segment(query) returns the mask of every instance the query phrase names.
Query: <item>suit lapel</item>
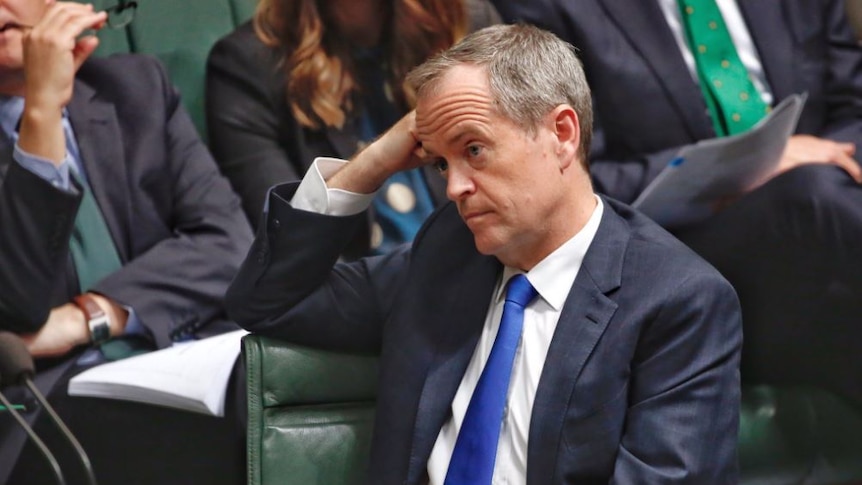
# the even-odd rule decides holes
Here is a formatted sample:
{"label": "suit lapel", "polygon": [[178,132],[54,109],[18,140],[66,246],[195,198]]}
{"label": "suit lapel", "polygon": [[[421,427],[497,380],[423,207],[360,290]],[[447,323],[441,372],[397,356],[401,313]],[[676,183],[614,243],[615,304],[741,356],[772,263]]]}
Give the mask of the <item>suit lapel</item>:
{"label": "suit lapel", "polygon": [[563,477],[553,477],[558,453],[547,450],[560,450],[565,417],[570,397],[576,390],[578,378],[586,362],[606,328],[619,305],[606,295],[621,285],[622,265],[628,242],[628,227],[605,200],[603,217],[598,231],[587,253],[564,306],[545,361],[555,363],[544,366],[534,401],[528,441],[527,484],[559,482]]}
{"label": "suit lapel", "polygon": [[127,176],[125,158],[121,142],[122,138],[116,112],[112,104],[98,99],[93,88],[81,81],[75,81],[74,95],[68,107],[69,116],[75,135],[83,165],[88,177],[92,191],[108,227],[115,245],[122,261],[128,261],[129,257],[128,251],[129,245],[124,235],[131,234],[126,222],[131,220],[131,206],[129,194],[125,193]]}
{"label": "suit lapel", "polygon": [[[772,0],[740,0],[738,4],[758,53],[771,90],[775,100],[774,104],[795,92],[794,58],[793,47],[795,43],[793,39],[793,23],[789,17],[795,10],[788,7],[787,2],[779,2]],[[805,24],[806,19],[795,19]]]}
{"label": "suit lapel", "polygon": [[657,80],[662,86],[670,102],[685,122],[691,136],[695,139],[711,138],[715,136],[713,129],[704,113],[707,108],[699,88],[691,76],[672,33],[656,0],[599,0],[610,18],[618,25],[620,30],[628,39],[630,44],[644,59],[653,71]]}
{"label": "suit lapel", "polygon": [[[476,347],[483,325],[501,265],[495,258],[484,256],[471,256],[467,262],[456,262],[441,272],[449,271],[449,279],[465,290],[453,292],[454,298],[446,301],[445,305],[435,305],[434,310],[423,315],[425,328],[440,328],[434,353],[428,369],[420,398],[414,430],[413,448],[411,452],[407,483],[417,483],[426,471],[427,462],[442,426],[451,414],[451,404]],[[469,244],[473,244],[471,236]],[[476,254],[474,249],[470,254]]]}

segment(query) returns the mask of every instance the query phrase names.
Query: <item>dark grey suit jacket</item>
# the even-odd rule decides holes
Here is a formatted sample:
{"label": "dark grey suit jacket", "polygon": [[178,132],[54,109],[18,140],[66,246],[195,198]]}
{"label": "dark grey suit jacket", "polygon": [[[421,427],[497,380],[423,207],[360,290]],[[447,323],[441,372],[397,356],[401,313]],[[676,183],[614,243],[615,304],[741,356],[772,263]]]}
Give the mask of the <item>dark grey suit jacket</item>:
{"label": "dark grey suit jacket", "polygon": [[[89,60],[79,69],[68,111],[93,193],[102,211],[124,267],[100,281],[92,290],[131,307],[147,330],[153,347],[164,347],[188,335],[210,335],[237,327],[225,317],[222,297],[252,240],[251,230],[227,181],[222,177],[184,109],[163,68],[154,59],[142,56],[120,56]],[[0,309],[0,329],[20,333],[33,333],[46,322],[50,309],[66,303],[80,291],[68,247],[80,195],[61,191],[12,160],[12,144],[0,133]],[[61,358],[38,360],[36,382],[89,451],[99,477],[115,477],[114,462],[117,470],[140,470],[140,460],[147,458],[134,446],[173,438],[163,433],[159,438],[147,435],[168,429],[188,430],[180,413],[149,411],[145,405],[128,412],[128,402],[68,398],[65,385],[70,377],[86,367],[76,366],[79,350]],[[4,482],[25,436],[8,416],[0,416],[0,483]],[[79,470],[75,456],[59,457],[66,474]],[[114,441],[103,425],[122,427],[123,437]],[[95,444],[114,451],[119,447],[131,454],[121,461]],[[193,461],[186,451],[174,453],[180,468]],[[32,401],[17,389],[6,389],[15,402]],[[55,454],[70,449],[58,436],[51,445]],[[54,426],[39,420],[43,439]],[[39,456],[32,465],[37,471],[47,469]],[[50,480],[29,474],[28,483]],[[214,449],[209,453],[222,461],[223,451]],[[162,419],[158,424],[147,419]]]}
{"label": "dark grey suit jacket", "polygon": [[[221,297],[251,242],[251,232],[239,208],[239,200],[219,173],[161,67],[153,58],[124,56],[107,59],[93,59],[81,66],[68,110],[87,175],[124,267],[99,282],[93,290],[133,309],[160,348],[187,334],[194,334],[213,322],[225,321]],[[21,333],[36,331],[46,320],[50,309],[67,302],[80,292],[68,248],[80,196],[60,190],[23,168],[12,159],[12,145],[6,141],[0,157],[0,262],[0,328]]]}
{"label": "dark grey suit jacket", "polygon": [[[529,434],[527,483],[531,485],[569,483],[709,484],[737,483],[736,444],[740,394],[738,369],[741,340],[740,309],[733,289],[714,269],[655,224],[621,204],[606,198],[603,218],[568,297],[552,341],[536,395]],[[370,468],[370,484],[422,484],[431,450],[451,409],[451,402],[476,345],[501,265],[496,259],[477,253],[472,235],[450,203],[429,218],[411,248],[349,264],[334,265],[352,224],[361,224],[363,216],[330,217],[292,209],[287,202],[296,187],[280,186],[271,194],[269,215],[227,296],[230,315],[248,330],[322,348],[381,354],[379,394]]]}

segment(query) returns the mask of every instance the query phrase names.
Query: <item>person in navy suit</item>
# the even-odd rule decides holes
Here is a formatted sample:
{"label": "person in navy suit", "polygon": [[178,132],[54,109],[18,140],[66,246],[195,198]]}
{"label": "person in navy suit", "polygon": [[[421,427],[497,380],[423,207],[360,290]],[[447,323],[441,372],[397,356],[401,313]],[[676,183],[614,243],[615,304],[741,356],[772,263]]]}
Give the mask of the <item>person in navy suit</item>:
{"label": "person in navy suit", "polygon": [[[415,69],[407,78],[417,93],[417,108],[349,162],[319,158],[301,183],[276,186],[270,194],[264,223],[226,298],[230,316],[250,331],[336,351],[380,353],[377,411],[369,469],[369,484],[453,483],[446,479],[470,400],[493,346],[503,305],[502,290],[512,276],[524,274],[539,296],[524,309],[523,328],[513,362],[492,470],[496,482],[539,484],[576,483],[713,484],[738,482],[736,452],[740,397],[739,358],[742,338],[740,308],[732,287],[715,269],[649,219],[616,200],[593,193],[587,161],[591,135],[591,94],[573,47],[549,33],[530,26],[493,26],[479,31]],[[392,253],[348,263],[336,261],[377,188],[394,171],[434,164],[446,180],[449,202],[430,216],[413,243]]]}
{"label": "person in navy suit", "polygon": [[[221,300],[253,237],[234,193],[202,143],[163,67],[154,58],[132,55],[90,58],[99,41],[93,33],[104,26],[108,15],[82,3],[35,0],[6,0],[0,4],[0,243],[0,330],[19,334],[36,363],[36,383],[87,450],[99,483],[235,483],[243,478],[244,456],[239,426],[228,420],[125,401],[68,396],[67,381],[83,370],[129,353],[167,347],[176,342],[238,329],[226,316]],[[48,464],[31,443],[25,447],[26,435],[8,413],[0,413],[0,483],[11,485],[55,482]],[[24,388],[3,389],[12,400],[28,404],[27,417],[55,454],[69,484],[86,483],[76,455]],[[77,225],[87,194],[103,220],[102,246],[93,252],[100,257],[115,251],[113,264],[98,276],[83,278],[95,264],[81,264],[71,247],[81,234],[96,235],[99,227]],[[191,436],[207,445],[202,447],[186,440]]]}
{"label": "person in navy suit", "polygon": [[[786,385],[811,385],[826,388],[862,407],[862,359],[858,358],[862,333],[862,190],[857,152],[862,144],[862,49],[847,21],[843,0],[805,0],[786,2],[750,0],[720,0],[716,1],[741,59],[767,105],[773,106],[795,93],[808,93],[807,102],[779,166],[766,183],[742,195],[703,223],[670,229],[724,274],[737,290],[743,310],[745,339],[741,368],[744,382]],[[505,20],[531,23],[550,30],[579,48],[593,93],[597,119],[597,140],[591,152],[591,173],[598,191],[631,202],[674,157],[680,148],[716,136],[680,20],[677,0],[494,0]]]}

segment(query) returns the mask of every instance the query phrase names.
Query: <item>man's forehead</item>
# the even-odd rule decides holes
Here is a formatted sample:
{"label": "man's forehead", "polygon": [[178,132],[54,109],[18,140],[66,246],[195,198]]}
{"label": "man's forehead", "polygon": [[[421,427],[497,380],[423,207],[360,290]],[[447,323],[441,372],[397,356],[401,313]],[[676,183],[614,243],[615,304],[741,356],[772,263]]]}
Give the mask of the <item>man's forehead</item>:
{"label": "man's forehead", "polygon": [[455,125],[466,125],[488,122],[493,105],[493,100],[488,82],[483,70],[472,66],[460,66],[449,70],[436,87],[417,100],[416,113],[417,134],[420,139],[434,136],[450,129]]}
{"label": "man's forehead", "polygon": [[489,89],[489,80],[487,70],[484,66],[480,66],[471,64],[457,64],[446,70],[434,84],[434,88],[428,91],[428,97],[439,95],[444,91],[456,91],[461,89],[478,88]]}

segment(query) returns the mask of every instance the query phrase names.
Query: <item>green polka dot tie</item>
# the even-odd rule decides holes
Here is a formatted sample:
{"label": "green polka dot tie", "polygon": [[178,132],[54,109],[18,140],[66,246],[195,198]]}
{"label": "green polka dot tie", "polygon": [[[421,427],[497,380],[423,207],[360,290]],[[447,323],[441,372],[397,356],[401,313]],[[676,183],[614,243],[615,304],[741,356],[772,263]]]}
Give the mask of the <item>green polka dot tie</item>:
{"label": "green polka dot tie", "polygon": [[719,136],[734,135],[748,130],[768,113],[769,108],[754,85],[746,68],[740,59],[719,9],[715,0],[679,0],[683,24],[692,53],[695,59],[701,88],[716,132]]}

